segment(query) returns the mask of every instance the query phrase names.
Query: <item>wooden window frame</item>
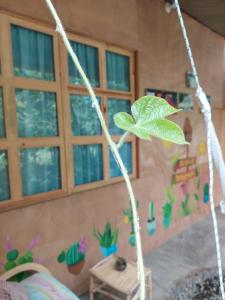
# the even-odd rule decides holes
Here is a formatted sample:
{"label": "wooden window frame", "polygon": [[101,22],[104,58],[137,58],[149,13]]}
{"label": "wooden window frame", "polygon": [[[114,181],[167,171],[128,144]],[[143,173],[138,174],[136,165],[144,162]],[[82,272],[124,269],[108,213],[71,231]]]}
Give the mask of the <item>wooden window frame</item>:
{"label": "wooden window frame", "polygon": [[[0,86],[2,87],[5,130],[6,138],[0,138],[0,150],[6,150],[8,158],[8,170],[10,191],[11,199],[0,201],[0,212],[11,209],[34,204],[44,201],[60,198],[79,192],[105,186],[123,181],[123,177],[110,178],[109,148],[103,133],[101,136],[72,136],[70,102],[69,94],[74,94],[89,95],[85,87],[69,83],[68,74],[67,52],[63,43],[54,28],[43,24],[4,13],[0,11],[0,59],[1,63]],[[131,104],[135,99],[135,75],[134,71],[135,61],[135,53],[131,51],[123,49],[73,34],[68,34],[69,39],[98,48],[99,68],[99,75],[100,87],[94,88],[95,94],[101,98],[101,108],[108,125],[108,114],[107,97],[130,100]],[[54,81],[43,80],[14,76],[11,35],[11,23],[28,29],[51,35],[53,43],[53,56],[55,77]],[[15,90],[16,88],[40,91],[54,92],[56,95],[57,113],[58,131],[58,136],[54,137],[46,137],[22,138],[18,137],[16,114]],[[22,196],[22,181],[20,169],[20,163],[19,152],[21,148],[48,147],[50,146],[58,147],[60,152],[61,189],[27,196]],[[77,186],[74,186],[74,173],[72,145],[77,144],[102,144],[103,158],[103,180]],[[106,88],[106,50],[124,55],[129,56],[130,68],[130,92],[111,90]],[[126,142],[132,142],[132,173],[129,178],[137,178],[137,141],[135,137],[131,135],[127,137]],[[118,142],[121,136],[112,136],[114,141]]]}

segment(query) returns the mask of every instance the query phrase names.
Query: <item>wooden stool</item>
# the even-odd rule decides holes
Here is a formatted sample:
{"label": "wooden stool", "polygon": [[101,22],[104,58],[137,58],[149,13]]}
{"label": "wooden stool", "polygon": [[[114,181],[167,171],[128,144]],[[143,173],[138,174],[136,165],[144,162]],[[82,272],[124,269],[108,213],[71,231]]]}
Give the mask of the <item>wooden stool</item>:
{"label": "wooden stool", "polygon": [[[128,300],[134,300],[140,298],[140,286],[139,282],[137,278],[137,265],[133,262],[127,262],[127,268],[123,271],[117,271],[114,266],[117,256],[113,255],[104,259],[95,265],[90,271],[90,291],[89,289],[90,296],[90,300],[94,300],[94,293],[97,292],[104,295],[108,296],[116,300],[119,300],[124,298]],[[146,287],[147,289],[146,296],[148,300],[152,300],[152,290],[151,273],[150,269],[146,268],[145,269]],[[117,296],[121,293],[121,297]]]}

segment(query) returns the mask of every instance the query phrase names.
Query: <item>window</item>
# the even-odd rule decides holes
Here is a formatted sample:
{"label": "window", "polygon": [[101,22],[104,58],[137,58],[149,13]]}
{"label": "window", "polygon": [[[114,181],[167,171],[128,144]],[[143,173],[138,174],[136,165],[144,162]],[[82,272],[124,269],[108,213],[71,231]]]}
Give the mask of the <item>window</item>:
{"label": "window", "polygon": [[[18,206],[58,197],[120,181],[121,173],[107,144],[96,112],[92,105],[90,97],[79,74],[67,53],[62,42],[54,30],[9,16],[3,15],[0,37],[7,36],[4,40],[4,47],[0,47],[1,72],[0,79],[0,209]],[[70,34],[71,44],[77,55],[94,89],[114,142],[118,142],[124,132],[116,127],[113,120],[113,115],[121,111],[130,112],[131,104],[134,99],[134,87],[133,72],[134,56],[132,52]],[[134,136],[128,136],[120,151],[130,177],[136,177],[136,141]]]}

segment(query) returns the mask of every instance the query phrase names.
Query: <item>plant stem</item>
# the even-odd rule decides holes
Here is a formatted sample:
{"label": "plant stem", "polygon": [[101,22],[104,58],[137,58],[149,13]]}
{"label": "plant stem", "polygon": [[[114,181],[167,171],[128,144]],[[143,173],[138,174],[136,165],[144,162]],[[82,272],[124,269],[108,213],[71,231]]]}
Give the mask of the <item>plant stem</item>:
{"label": "plant stem", "polygon": [[138,278],[140,281],[140,299],[143,300],[145,299],[145,277],[143,259],[141,240],[139,222],[139,220],[137,212],[136,203],[132,187],[129,176],[121,158],[116,145],[113,141],[109,133],[102,113],[96,97],[93,89],[89,81],[80,64],[78,59],[71,46],[68,39],[61,22],[54,7],[51,2],[51,0],[45,0],[48,7],[52,15],[55,20],[57,26],[57,30],[61,36],[63,40],[64,44],[72,59],[81,76],[92,99],[93,105],[95,108],[102,127],[104,133],[108,143],[115,157],[120,168],[126,184],[128,193],[131,201],[131,205],[133,213],[135,234],[136,239],[137,251],[138,276]]}
{"label": "plant stem", "polygon": [[117,149],[119,149],[123,144],[127,137],[130,133],[127,131],[121,136],[121,137],[118,143],[117,144]]}

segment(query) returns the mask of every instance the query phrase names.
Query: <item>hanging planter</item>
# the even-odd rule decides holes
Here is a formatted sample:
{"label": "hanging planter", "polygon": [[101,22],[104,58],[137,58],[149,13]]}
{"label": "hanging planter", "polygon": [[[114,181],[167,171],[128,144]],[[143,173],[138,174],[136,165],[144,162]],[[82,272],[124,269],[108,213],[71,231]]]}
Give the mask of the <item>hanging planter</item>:
{"label": "hanging planter", "polygon": [[204,185],[203,194],[203,201],[204,203],[208,203],[209,201],[209,184],[208,183]]}
{"label": "hanging planter", "polygon": [[149,204],[149,219],[147,221],[147,231],[148,235],[152,236],[153,235],[155,234],[156,230],[156,222],[154,214],[154,204],[155,203],[151,202]]}
{"label": "hanging planter", "polygon": [[128,241],[130,245],[130,246],[135,247],[136,245],[136,240],[135,233],[133,232],[131,232],[129,237]]}

